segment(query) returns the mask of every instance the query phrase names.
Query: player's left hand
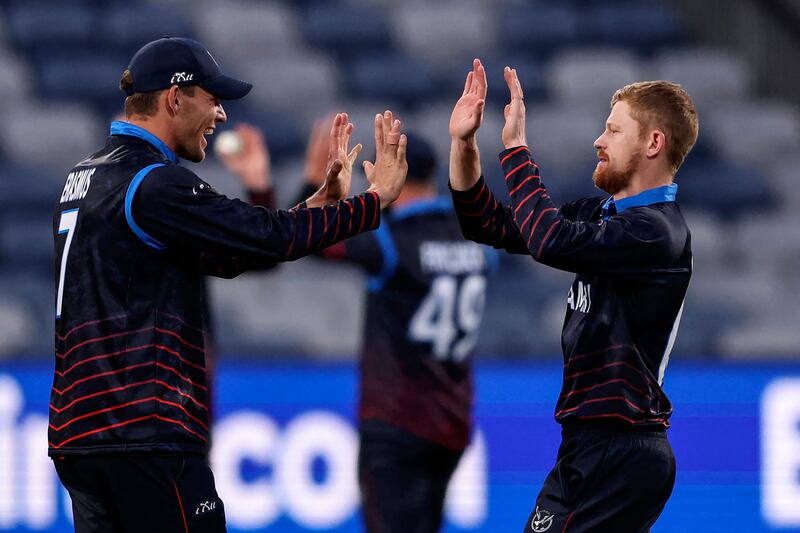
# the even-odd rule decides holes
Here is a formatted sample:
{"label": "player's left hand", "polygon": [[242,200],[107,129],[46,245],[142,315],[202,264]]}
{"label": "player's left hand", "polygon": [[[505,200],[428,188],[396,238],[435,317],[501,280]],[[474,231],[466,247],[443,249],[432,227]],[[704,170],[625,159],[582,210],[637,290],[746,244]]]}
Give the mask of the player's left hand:
{"label": "player's left hand", "polygon": [[238,176],[242,184],[250,192],[266,192],[272,188],[270,155],[262,133],[260,129],[248,124],[240,123],[233,128],[243,143],[240,150],[233,154],[217,153],[223,163],[230,171]]}
{"label": "player's left hand", "polygon": [[358,144],[348,152],[349,141],[354,127],[352,123],[348,122],[348,113],[337,113],[334,118],[331,126],[329,138],[327,167],[324,182],[320,188],[305,203],[310,207],[318,207],[331,204],[346,198],[349,193],[352,176],[352,168],[362,148],[362,144]]}
{"label": "player's left hand", "polygon": [[349,139],[355,126],[349,122],[347,113],[340,113],[335,116],[330,130],[328,164],[325,181],[323,185],[324,192],[330,203],[345,199],[349,193],[352,176],[353,165],[362,149],[360,142],[348,152]]}
{"label": "player's left hand", "polygon": [[510,92],[510,103],[505,106],[504,111],[505,124],[502,133],[502,141],[506,149],[521,146],[527,146],[526,133],[526,115],[523,92],[517,74],[516,70],[506,66],[504,69],[504,77]]}
{"label": "player's left hand", "polygon": [[482,123],[488,85],[485,70],[480,60],[476,58],[473,62],[473,70],[468,73],[462,95],[456,103],[452,112],[449,124],[449,132],[452,139],[460,141],[474,141],[476,133]]}

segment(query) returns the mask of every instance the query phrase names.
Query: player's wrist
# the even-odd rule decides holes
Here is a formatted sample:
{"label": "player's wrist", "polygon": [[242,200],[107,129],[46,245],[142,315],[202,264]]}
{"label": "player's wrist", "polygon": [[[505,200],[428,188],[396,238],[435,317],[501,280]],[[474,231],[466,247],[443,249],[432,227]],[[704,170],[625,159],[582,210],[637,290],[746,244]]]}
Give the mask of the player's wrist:
{"label": "player's wrist", "polygon": [[527,140],[523,137],[518,137],[504,141],[504,147],[506,150],[520,147],[527,146]]}
{"label": "player's wrist", "polygon": [[332,204],[341,199],[339,198],[334,198],[328,191],[327,185],[324,185],[315,191],[306,201],[307,207],[321,207]]}
{"label": "player's wrist", "polygon": [[461,151],[468,152],[478,152],[478,146],[476,136],[473,134],[468,137],[464,138],[451,136],[451,148]]}
{"label": "player's wrist", "polygon": [[366,193],[375,193],[378,197],[381,209],[388,207],[391,203],[395,201],[398,195],[392,191],[384,187],[376,185],[372,185],[367,189]]}

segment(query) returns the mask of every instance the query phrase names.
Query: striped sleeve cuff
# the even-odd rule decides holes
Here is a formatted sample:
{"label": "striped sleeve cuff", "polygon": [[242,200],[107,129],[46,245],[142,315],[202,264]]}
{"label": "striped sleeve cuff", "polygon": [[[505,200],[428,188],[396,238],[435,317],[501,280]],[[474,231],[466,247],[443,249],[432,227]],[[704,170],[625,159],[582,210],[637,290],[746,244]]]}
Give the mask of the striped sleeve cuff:
{"label": "striped sleeve cuff", "polygon": [[311,208],[306,208],[299,206],[293,209],[298,225],[298,230],[287,255],[291,258],[298,258],[336,243],[363,232],[376,229],[380,224],[380,201],[376,192],[367,192],[323,207]]}
{"label": "striped sleeve cuff", "polygon": [[470,189],[463,191],[459,191],[450,187],[450,191],[452,196],[455,210],[460,215],[471,217],[480,217],[484,216],[492,203],[492,195],[482,175],[475,184]]}

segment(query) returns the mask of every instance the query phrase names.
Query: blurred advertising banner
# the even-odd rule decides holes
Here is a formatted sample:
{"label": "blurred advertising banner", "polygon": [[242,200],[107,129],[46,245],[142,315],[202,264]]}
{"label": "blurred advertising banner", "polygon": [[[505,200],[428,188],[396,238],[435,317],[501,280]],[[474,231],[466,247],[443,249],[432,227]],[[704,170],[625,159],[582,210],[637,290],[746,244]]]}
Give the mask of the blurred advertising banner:
{"label": "blurred advertising banner", "polygon": [[[356,368],[351,364],[273,363],[229,359],[220,365],[216,390],[216,417],[211,458],[219,492],[224,501],[230,531],[300,532],[305,531],[362,532],[355,472],[358,442],[354,418],[354,403],[357,396]],[[675,405],[670,438],[677,458],[678,476],[674,494],[653,532],[800,531],[800,366],[708,362],[700,364],[672,363],[664,387]],[[560,432],[551,415],[560,386],[560,365],[528,362],[477,364],[476,432],[449,489],[446,511],[446,533],[521,531],[545,475],[554,462]],[[0,363],[0,532],[71,532],[69,500],[59,483],[46,452],[47,409],[52,376],[48,363]]]}

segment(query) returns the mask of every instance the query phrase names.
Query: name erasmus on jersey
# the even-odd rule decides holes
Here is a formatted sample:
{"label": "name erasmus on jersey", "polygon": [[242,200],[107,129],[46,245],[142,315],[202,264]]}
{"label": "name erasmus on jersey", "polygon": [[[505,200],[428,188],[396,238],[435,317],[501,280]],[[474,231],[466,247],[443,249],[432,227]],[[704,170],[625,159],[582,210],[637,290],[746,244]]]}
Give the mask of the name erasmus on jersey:
{"label": "name erasmus on jersey", "polygon": [[65,203],[84,198],[88,192],[91,182],[91,178],[96,169],[94,168],[89,168],[83,170],[70,172],[67,178],[66,183],[60,198],[60,203]]}

